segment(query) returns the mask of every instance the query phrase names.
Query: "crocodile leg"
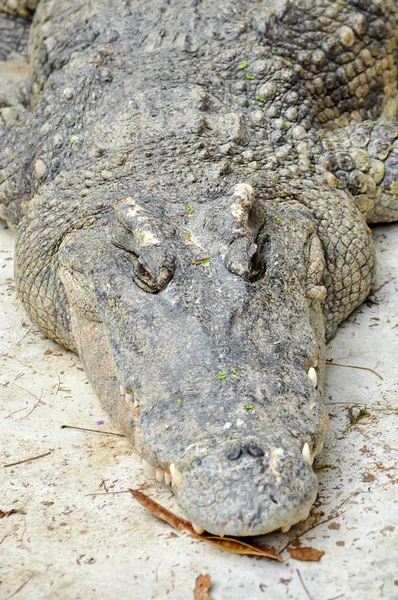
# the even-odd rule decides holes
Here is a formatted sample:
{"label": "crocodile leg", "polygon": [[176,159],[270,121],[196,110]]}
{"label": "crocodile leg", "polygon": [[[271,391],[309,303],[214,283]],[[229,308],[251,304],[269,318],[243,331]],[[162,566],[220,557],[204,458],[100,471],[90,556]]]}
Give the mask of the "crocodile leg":
{"label": "crocodile leg", "polygon": [[[351,195],[345,190],[334,187],[327,188],[320,177],[317,183],[305,180],[294,183],[295,189],[306,189],[305,194],[300,194],[299,201],[306,205],[314,215],[317,223],[318,235],[323,246],[325,262],[325,271],[323,283],[327,290],[324,308],[326,337],[327,341],[333,337],[339,324],[356,308],[366,299],[370,289],[375,263],[374,249],[370,231],[360,211],[352,201]],[[310,302],[316,302],[324,299],[308,292]]]}
{"label": "crocodile leg", "polygon": [[325,137],[322,143],[325,153],[323,160],[323,165],[327,172],[330,184],[343,185],[352,195],[359,209],[368,223],[389,222],[398,220],[398,125],[387,121],[365,121],[359,124],[337,130]]}
{"label": "crocodile leg", "polygon": [[[64,289],[58,275],[58,249],[60,240],[68,232],[68,222],[61,227],[56,224],[56,216],[54,210],[57,197],[52,195],[52,201],[39,194],[34,197],[33,209],[20,221],[17,234],[15,254],[15,278],[19,294],[27,312],[33,321],[38,324],[45,334],[66,347],[74,350],[74,345],[70,332],[69,309]],[[59,236],[54,237],[53,232],[58,230]],[[32,243],[37,238],[38,243]]]}

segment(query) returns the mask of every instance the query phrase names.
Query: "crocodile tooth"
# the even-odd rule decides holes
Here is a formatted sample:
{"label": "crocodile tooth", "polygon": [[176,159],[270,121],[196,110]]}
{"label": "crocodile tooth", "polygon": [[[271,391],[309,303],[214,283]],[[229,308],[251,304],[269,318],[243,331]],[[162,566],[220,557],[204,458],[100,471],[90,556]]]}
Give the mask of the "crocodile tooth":
{"label": "crocodile tooth", "polygon": [[126,393],[125,398],[127,403],[132,402],[134,398],[133,396],[134,395],[130,393]]}
{"label": "crocodile tooth", "polygon": [[312,382],[315,389],[317,386],[317,377],[316,370],[313,368],[315,367],[310,367],[309,371],[308,372],[308,376]]}
{"label": "crocodile tooth", "polygon": [[140,402],[136,399],[134,398],[133,402],[134,408],[138,408],[140,406]]}
{"label": "crocodile tooth", "polygon": [[312,461],[310,449],[308,443],[305,443],[302,450],[302,455],[304,460],[307,464],[311,466],[313,461]]}
{"label": "crocodile tooth", "polygon": [[159,482],[162,482],[164,478],[164,470],[160,468],[156,468],[155,472],[156,478]]}
{"label": "crocodile tooth", "polygon": [[173,485],[178,488],[181,482],[182,476],[182,474],[181,473],[175,465],[173,462],[170,466],[170,471]]}
{"label": "crocodile tooth", "polygon": [[121,385],[120,386],[120,394],[122,395],[126,395],[126,393],[127,393],[125,388]]}
{"label": "crocodile tooth", "polygon": [[204,533],[205,529],[201,526],[196,524],[193,522],[192,523],[192,527],[196,533],[200,535]]}
{"label": "crocodile tooth", "polygon": [[164,476],[164,480],[166,484],[166,485],[170,485],[170,484],[172,480],[171,474],[169,472],[165,471]]}
{"label": "crocodile tooth", "polygon": [[156,473],[156,470],[154,466],[144,459],[143,462],[143,467],[145,474],[149,477],[155,477]]}
{"label": "crocodile tooth", "polygon": [[286,533],[290,530],[291,526],[292,525],[283,525],[282,527],[281,525],[281,529],[280,527],[282,533]]}

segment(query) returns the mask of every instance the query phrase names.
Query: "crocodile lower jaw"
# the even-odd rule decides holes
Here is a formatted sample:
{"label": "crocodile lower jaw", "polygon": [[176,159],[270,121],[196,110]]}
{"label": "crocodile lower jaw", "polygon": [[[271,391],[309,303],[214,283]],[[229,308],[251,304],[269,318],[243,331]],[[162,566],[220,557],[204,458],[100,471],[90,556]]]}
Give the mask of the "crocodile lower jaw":
{"label": "crocodile lower jaw", "polygon": [[[285,514],[282,519],[277,517],[269,520],[259,530],[247,529],[243,528],[238,520],[233,519],[226,523],[223,530],[219,529],[212,531],[193,521],[192,526],[196,533],[202,534],[206,531],[222,537],[231,535],[240,537],[249,536],[262,535],[279,530],[283,533],[287,533],[292,526],[307,519],[316,497],[316,489],[313,496],[304,504],[289,514]],[[156,478],[157,481],[163,482],[176,493],[181,482],[182,475],[173,462],[170,466],[170,470],[155,467],[143,458],[143,469],[146,475],[150,478]],[[307,461],[306,455],[308,454],[311,466],[315,457],[309,454],[309,447],[307,443],[303,446],[303,458]]]}

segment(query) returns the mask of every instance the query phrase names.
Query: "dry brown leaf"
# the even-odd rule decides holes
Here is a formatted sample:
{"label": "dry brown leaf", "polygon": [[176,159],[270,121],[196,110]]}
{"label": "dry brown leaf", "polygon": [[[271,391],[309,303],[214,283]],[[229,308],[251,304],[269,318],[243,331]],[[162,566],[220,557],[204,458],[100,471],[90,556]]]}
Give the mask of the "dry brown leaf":
{"label": "dry brown leaf", "polygon": [[4,511],[0,509],[0,519],[6,516],[9,516],[13,514],[19,513],[20,514],[26,514],[23,510],[19,509],[11,509],[7,511]]}
{"label": "dry brown leaf", "polygon": [[169,524],[179,531],[187,531],[191,534],[197,535],[193,529],[191,523],[185,519],[179,517],[168,510],[138,490],[134,490],[130,489],[130,491],[133,496],[139,503],[150,511],[153,515]]}
{"label": "dry brown leaf", "polygon": [[214,535],[206,533],[200,535],[195,532],[190,522],[175,515],[141,492],[137,490],[130,489],[131,494],[139,503],[150,511],[153,515],[169,524],[179,531],[186,531],[192,537],[199,540],[204,541],[226,551],[237,554],[252,555],[266,557],[283,562],[282,556],[270,547],[265,547],[250,543],[238,538],[224,537]]}
{"label": "dry brown leaf", "polygon": [[271,558],[283,563],[283,557],[271,547],[259,546],[250,542],[250,543],[239,538],[223,537],[205,533],[196,538],[201,539],[221,549],[235,554],[261,556]]}
{"label": "dry brown leaf", "polygon": [[324,552],[311,547],[303,547],[297,548],[289,547],[287,549],[290,554],[292,558],[299,560],[308,561],[319,561],[324,554]]}
{"label": "dry brown leaf", "polygon": [[209,574],[199,575],[196,580],[195,584],[194,595],[194,600],[214,600],[208,593],[211,587],[211,580]]}

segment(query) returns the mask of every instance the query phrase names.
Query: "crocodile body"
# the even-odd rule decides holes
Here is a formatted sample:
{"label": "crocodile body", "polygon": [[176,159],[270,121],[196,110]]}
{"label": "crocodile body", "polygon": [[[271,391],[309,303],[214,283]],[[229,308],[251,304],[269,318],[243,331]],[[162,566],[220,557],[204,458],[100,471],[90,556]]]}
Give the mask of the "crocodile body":
{"label": "crocodile body", "polygon": [[93,387],[111,414],[122,426],[144,460],[147,472],[172,486],[183,511],[197,529],[219,534],[254,535],[288,527],[307,517],[318,490],[311,463],[321,450],[328,422],[323,396],[326,343],[338,326],[368,296],[375,260],[369,223],[398,219],[398,129],[395,124],[397,85],[397,13],[393,1],[358,0],[246,1],[102,0],[58,2],[14,2],[0,1],[0,28],[9,31],[9,52],[24,52],[29,26],[28,77],[9,79],[10,60],[1,62],[0,145],[0,213],[17,231],[15,275],[19,295],[30,316],[49,337],[79,353]]}

